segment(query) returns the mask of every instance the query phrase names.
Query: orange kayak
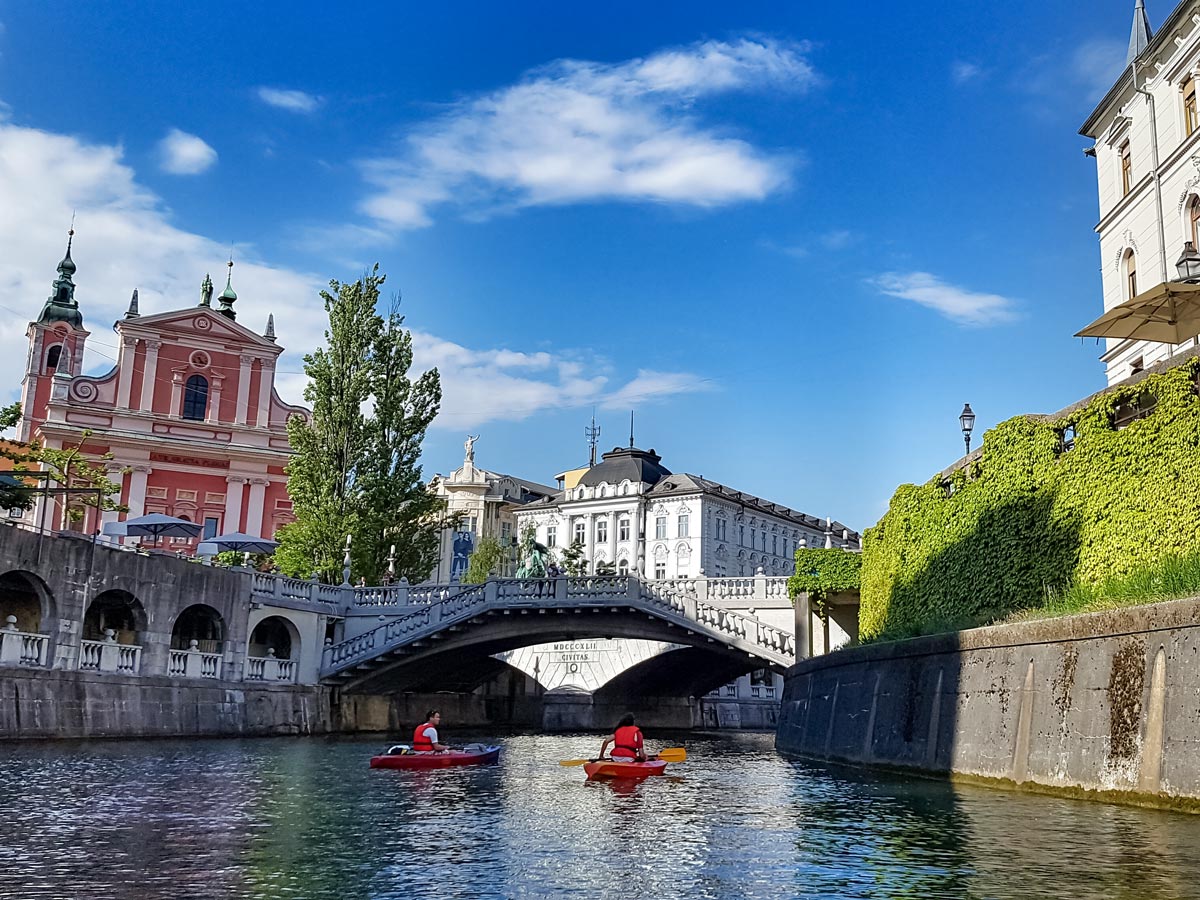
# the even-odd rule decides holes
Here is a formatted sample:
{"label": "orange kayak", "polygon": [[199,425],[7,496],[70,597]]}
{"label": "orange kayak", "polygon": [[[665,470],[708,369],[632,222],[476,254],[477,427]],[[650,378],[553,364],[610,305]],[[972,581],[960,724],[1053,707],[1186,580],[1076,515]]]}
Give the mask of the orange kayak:
{"label": "orange kayak", "polygon": [[662,775],[667,765],[666,761],[657,759],[640,762],[608,759],[585,764],[584,767],[588,780],[595,780],[603,778],[643,778],[653,775]]}

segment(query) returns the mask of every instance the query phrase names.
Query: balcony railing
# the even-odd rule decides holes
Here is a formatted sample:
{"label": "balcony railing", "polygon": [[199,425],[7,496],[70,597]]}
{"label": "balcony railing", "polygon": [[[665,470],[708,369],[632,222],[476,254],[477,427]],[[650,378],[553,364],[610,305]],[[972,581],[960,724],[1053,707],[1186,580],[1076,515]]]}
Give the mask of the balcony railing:
{"label": "balcony railing", "polygon": [[86,671],[117,672],[123,674],[139,674],[142,649],[139,645],[125,645],[116,642],[115,633],[112,629],[106,629],[104,641],[82,640],[80,646],[79,668]]}
{"label": "balcony railing", "polygon": [[33,667],[41,667],[46,665],[49,642],[49,635],[23,632],[16,630],[16,616],[9,615],[4,628],[0,630],[0,665],[15,665]]}
{"label": "balcony railing", "polygon": [[298,667],[295,660],[275,658],[273,650],[268,650],[268,657],[247,657],[245,680],[275,683],[296,683],[298,674]]}
{"label": "balcony railing", "polygon": [[198,647],[198,642],[192,639],[188,650],[170,650],[167,672],[171,677],[220,679],[222,670],[222,653],[202,652]]}

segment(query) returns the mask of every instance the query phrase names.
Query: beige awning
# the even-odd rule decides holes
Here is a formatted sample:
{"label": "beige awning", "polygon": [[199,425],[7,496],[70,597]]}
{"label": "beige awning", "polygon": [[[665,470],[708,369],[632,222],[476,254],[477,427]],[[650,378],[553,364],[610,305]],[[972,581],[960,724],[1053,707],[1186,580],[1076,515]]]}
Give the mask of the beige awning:
{"label": "beige awning", "polygon": [[1167,282],[1160,284],[1109,310],[1074,336],[1081,337],[1101,337],[1150,341],[1171,344],[1179,344],[1200,334],[1200,285],[1180,282]]}

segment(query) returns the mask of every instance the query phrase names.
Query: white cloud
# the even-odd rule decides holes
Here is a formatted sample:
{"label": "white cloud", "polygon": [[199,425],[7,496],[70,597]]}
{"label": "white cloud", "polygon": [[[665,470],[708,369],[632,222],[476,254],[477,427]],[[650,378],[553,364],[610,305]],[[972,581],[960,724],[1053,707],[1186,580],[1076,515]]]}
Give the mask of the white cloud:
{"label": "white cloud", "polygon": [[[124,314],[132,289],[138,288],[142,315],[194,305],[198,300],[200,283],[207,270],[220,288],[229,246],[172,225],[160,199],[137,181],[134,171],[122,161],[121,149],[0,121],[0,247],[0,376],[10,399],[16,396],[27,351],[25,324],[36,318],[53,281],[73,210],[77,212],[73,257],[78,267],[76,296],[90,331],[84,365],[90,374],[110,370],[117,352],[116,339],[107,326]],[[657,393],[636,387],[646,373],[622,380],[605,360],[552,350],[474,349],[421,332],[413,333],[418,366],[439,366],[446,398],[434,427],[459,428],[496,420],[520,421],[545,409],[603,403],[607,397],[624,390],[652,399],[688,390],[692,375],[661,383]],[[277,389],[288,402],[303,402],[302,355],[321,342],[326,318],[318,293],[329,278],[260,261],[253,247],[238,247],[233,277],[239,323],[260,331],[273,311],[284,355],[278,367]]]}
{"label": "white cloud", "polygon": [[955,84],[961,85],[979,78],[983,75],[983,69],[977,64],[961,60],[956,60],[951,67],[951,78]]}
{"label": "white cloud", "polygon": [[834,251],[844,249],[852,245],[859,239],[859,235],[847,229],[834,229],[823,234],[820,238],[821,243],[826,249]]}
{"label": "white cloud", "polygon": [[174,128],[158,143],[162,170],[171,174],[184,175],[199,174],[209,169],[217,162],[218,152],[199,137]]}
{"label": "white cloud", "polygon": [[701,125],[695,103],[706,95],[768,88],[806,90],[819,80],[805,56],[807,45],[745,39],[734,42],[711,41],[614,64],[564,59],[532,71],[514,85],[458,102],[451,110],[417,127],[394,153],[363,162],[363,174],[376,191],[362,203],[365,213],[398,229],[428,226],[434,207],[456,202],[477,216],[502,208],[610,200],[668,203],[707,207],[763,198],[787,183],[793,160],[762,151],[747,142]]}
{"label": "white cloud", "polygon": [[984,326],[1008,322],[1016,317],[1014,301],[1000,295],[977,292],[946,283],[936,276],[925,272],[886,273],[869,282],[883,294],[912,301],[935,310],[954,322],[971,326]]}
{"label": "white cloud", "polygon": [[263,102],[271,106],[288,111],[306,114],[314,112],[323,102],[323,98],[299,90],[275,88],[263,86],[257,89],[257,96]]}

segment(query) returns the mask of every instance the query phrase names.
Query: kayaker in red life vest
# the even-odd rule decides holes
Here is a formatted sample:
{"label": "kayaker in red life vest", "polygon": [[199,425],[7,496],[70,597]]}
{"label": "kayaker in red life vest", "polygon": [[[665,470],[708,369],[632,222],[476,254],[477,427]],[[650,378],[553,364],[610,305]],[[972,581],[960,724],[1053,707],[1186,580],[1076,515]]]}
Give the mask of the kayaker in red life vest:
{"label": "kayaker in red life vest", "polygon": [[643,743],[643,736],[641,730],[634,724],[635,720],[633,714],[626,714],[619,722],[612,737],[606,739],[602,746],[599,758],[603,759],[610,745],[612,745],[611,759],[621,758],[631,759],[642,761],[646,760]]}
{"label": "kayaker in red life vest", "polygon": [[415,729],[411,748],[415,752],[444,752],[450,750],[449,746],[440,744],[437,728],[440,723],[440,711],[435,709],[428,712],[426,721]]}

